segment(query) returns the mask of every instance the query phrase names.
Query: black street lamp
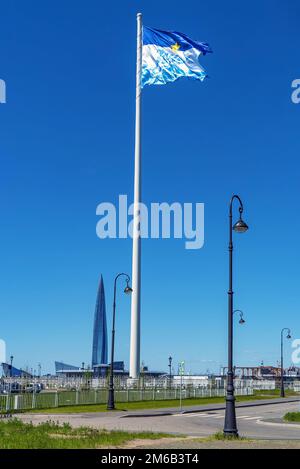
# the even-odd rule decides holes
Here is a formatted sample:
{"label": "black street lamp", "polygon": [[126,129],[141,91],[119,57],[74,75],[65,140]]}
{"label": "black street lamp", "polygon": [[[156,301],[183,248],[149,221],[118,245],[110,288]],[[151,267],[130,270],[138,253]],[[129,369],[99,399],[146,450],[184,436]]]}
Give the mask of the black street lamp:
{"label": "black street lamp", "polygon": [[170,355],[168,359],[169,361],[169,366],[168,364],[169,370],[169,386],[171,389],[172,373],[172,358]]}
{"label": "black street lamp", "polygon": [[287,331],[287,335],[286,337],[287,339],[291,339],[291,330],[288,328],[283,328],[281,331],[281,391],[280,395],[283,399],[285,397],[284,382],[284,376],[283,357],[283,335],[284,331]]}
{"label": "black street lamp", "polygon": [[[224,436],[238,436],[238,433],[236,421],[235,404],[234,389],[233,354],[233,237],[232,235],[233,231],[239,233],[243,233],[248,230],[248,226],[242,219],[243,207],[243,203],[238,195],[233,195],[230,202],[229,215],[229,279],[228,302],[228,367],[227,378],[226,401],[226,406],[224,428]],[[233,217],[232,213],[233,209],[233,203],[235,199],[239,202],[239,219],[233,226]]]}
{"label": "black street lamp", "polygon": [[11,354],[10,359],[10,377],[12,377],[13,373],[12,366],[13,362],[13,358],[14,358]]}
{"label": "black street lamp", "polygon": [[124,273],[120,273],[115,277],[114,284],[114,291],[113,310],[112,331],[111,354],[110,373],[109,390],[108,397],[107,410],[115,410],[114,395],[114,353],[115,331],[115,323],[116,301],[116,291],[117,281],[119,277],[124,276],[126,277],[126,286],[124,290],[124,294],[132,294],[132,289],[129,285],[130,279],[129,275]]}

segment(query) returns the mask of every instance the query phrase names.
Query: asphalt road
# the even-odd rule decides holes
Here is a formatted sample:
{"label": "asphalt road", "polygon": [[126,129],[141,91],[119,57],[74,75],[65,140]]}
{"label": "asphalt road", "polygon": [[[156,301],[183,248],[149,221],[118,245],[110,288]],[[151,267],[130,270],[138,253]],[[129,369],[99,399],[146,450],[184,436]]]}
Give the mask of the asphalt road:
{"label": "asphalt road", "polygon": [[[152,411],[146,411],[126,412],[107,412],[76,414],[22,414],[19,418],[26,422],[40,423],[50,419],[61,422],[68,422],[73,426],[89,426],[97,428],[104,428],[110,430],[146,431],[161,432],[202,437],[208,436],[222,430],[225,410],[223,405],[212,405],[190,408],[184,408],[185,412],[189,409],[189,413],[177,412],[173,409],[165,409]],[[281,419],[286,412],[300,411],[300,401],[287,402],[279,399],[275,405],[274,400],[264,401],[265,406],[261,400],[251,404],[241,403],[237,404],[237,422],[240,436],[255,439],[261,439],[300,440],[300,425],[283,423]]]}

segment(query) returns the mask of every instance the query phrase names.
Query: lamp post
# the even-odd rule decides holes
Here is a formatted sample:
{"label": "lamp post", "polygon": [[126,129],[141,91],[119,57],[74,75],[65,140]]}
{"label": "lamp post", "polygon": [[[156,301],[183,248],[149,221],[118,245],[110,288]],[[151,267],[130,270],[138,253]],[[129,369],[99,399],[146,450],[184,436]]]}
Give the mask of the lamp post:
{"label": "lamp post", "polygon": [[10,379],[12,376],[12,371],[13,373],[12,369],[13,359],[14,358],[11,354],[10,359]]}
{"label": "lamp post", "polygon": [[170,355],[168,359],[169,361],[169,366],[168,364],[169,370],[169,387],[171,388],[172,372],[172,358]]}
{"label": "lamp post", "polygon": [[[233,231],[239,233],[243,233],[248,230],[248,226],[242,219],[243,207],[243,203],[238,195],[233,195],[230,202],[229,213],[229,279],[228,302],[228,366],[227,379],[226,400],[226,404],[224,428],[224,436],[238,436],[238,433],[236,421],[235,406],[234,387],[233,364],[233,235],[232,237]],[[233,226],[233,204],[236,199],[239,203],[239,219]]]}
{"label": "lamp post", "polygon": [[114,284],[114,291],[113,308],[112,331],[111,354],[110,372],[109,389],[108,397],[107,410],[115,410],[114,395],[114,364],[113,366],[114,360],[114,353],[115,331],[115,323],[116,301],[116,293],[117,281],[119,277],[124,276],[126,277],[126,286],[124,290],[124,294],[132,294],[132,289],[129,285],[130,280],[130,276],[124,273],[120,273],[115,277]]}
{"label": "lamp post", "polygon": [[283,358],[283,334],[286,330],[287,331],[287,335],[286,337],[287,339],[291,339],[291,330],[288,328],[283,328],[281,331],[281,390],[280,395],[283,399],[285,397],[284,382],[284,377]]}

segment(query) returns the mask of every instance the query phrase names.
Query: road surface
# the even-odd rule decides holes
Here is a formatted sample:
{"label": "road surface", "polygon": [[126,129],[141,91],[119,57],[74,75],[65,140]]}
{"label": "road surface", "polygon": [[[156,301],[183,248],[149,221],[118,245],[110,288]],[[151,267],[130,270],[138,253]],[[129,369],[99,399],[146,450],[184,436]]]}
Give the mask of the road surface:
{"label": "road surface", "polygon": [[[145,431],[161,432],[201,437],[206,437],[222,430],[224,421],[224,404],[188,408],[184,407],[184,413],[171,409],[152,410],[145,411],[84,413],[80,414],[22,414],[18,417],[25,422],[41,423],[50,420],[58,422],[67,422],[74,427],[87,426],[110,430]],[[259,401],[248,403],[242,402],[236,405],[237,422],[240,436],[256,439],[300,440],[300,425],[283,423],[281,419],[286,412],[300,411],[300,403],[299,399],[292,401],[278,399],[274,400]]]}

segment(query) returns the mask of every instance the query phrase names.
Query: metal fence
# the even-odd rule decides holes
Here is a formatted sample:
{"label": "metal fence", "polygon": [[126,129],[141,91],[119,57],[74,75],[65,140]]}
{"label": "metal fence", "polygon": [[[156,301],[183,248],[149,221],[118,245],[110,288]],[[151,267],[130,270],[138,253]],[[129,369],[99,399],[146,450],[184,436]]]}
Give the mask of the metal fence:
{"label": "metal fence", "polygon": [[[71,391],[34,393],[12,394],[0,395],[0,412],[20,411],[24,410],[50,408],[79,405],[94,404],[106,404],[109,391],[102,389],[94,389],[86,391]],[[152,388],[154,389],[137,389],[115,390],[115,401],[119,403],[143,401],[164,400],[180,400],[180,389]],[[186,388],[181,390],[181,398],[185,399],[211,397],[221,397],[225,396],[225,388],[213,389]],[[253,395],[253,389],[244,387],[236,390],[236,395]]]}
{"label": "metal fence", "polygon": [[294,390],[296,392],[300,392],[300,381],[296,381],[292,383],[287,387],[290,389]]}

